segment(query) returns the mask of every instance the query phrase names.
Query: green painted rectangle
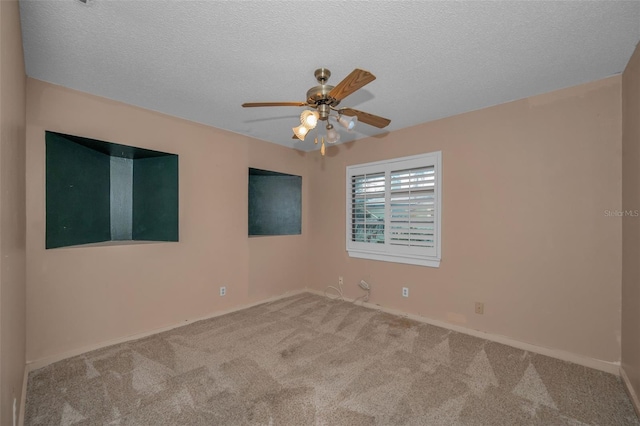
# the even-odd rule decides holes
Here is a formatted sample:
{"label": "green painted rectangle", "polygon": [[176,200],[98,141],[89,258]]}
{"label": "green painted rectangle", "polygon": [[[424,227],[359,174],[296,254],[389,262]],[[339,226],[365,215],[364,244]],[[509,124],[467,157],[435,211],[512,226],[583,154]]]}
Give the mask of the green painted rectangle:
{"label": "green painted rectangle", "polygon": [[302,197],[301,193],[302,181],[301,176],[292,175],[250,168],[249,173],[248,196],[248,230],[249,236],[286,235],[296,235],[301,234],[301,211]]}
{"label": "green painted rectangle", "polygon": [[178,155],[46,131],[46,248],[52,248],[110,241],[144,240],[149,241],[178,241]]}
{"label": "green painted rectangle", "polygon": [[178,156],[171,154],[148,158],[133,159],[133,240],[162,241],[179,241],[179,195]]}
{"label": "green painted rectangle", "polygon": [[111,240],[110,217],[110,156],[73,142],[58,134],[46,131],[46,249],[107,241]]}

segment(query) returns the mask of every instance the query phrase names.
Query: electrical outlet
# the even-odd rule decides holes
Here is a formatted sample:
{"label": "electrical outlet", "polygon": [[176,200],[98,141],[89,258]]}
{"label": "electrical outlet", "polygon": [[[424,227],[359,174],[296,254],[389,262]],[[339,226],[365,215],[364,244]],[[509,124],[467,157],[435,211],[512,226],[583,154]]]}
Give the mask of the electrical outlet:
{"label": "electrical outlet", "polygon": [[339,286],[342,286],[344,283],[343,277],[341,276],[339,276],[339,278],[338,282]]}
{"label": "electrical outlet", "polygon": [[222,286],[221,288],[220,286],[220,296],[225,296],[226,294],[226,286]]}
{"label": "electrical outlet", "polygon": [[484,303],[482,302],[476,302],[475,305],[475,313],[478,314],[484,314]]}
{"label": "electrical outlet", "polygon": [[403,287],[402,290],[402,296],[405,297],[409,297],[409,288],[407,287]]}

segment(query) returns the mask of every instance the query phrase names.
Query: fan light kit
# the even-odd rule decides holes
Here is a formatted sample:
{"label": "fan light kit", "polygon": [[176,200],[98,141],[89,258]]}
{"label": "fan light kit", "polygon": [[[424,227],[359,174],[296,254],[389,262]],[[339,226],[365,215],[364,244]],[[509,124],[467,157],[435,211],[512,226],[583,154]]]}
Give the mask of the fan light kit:
{"label": "fan light kit", "polygon": [[[367,71],[356,69],[352,72],[336,86],[326,84],[331,74],[327,68],[318,68],[314,74],[319,84],[313,87],[307,91],[307,100],[303,102],[274,102],[244,103],[242,107],[299,106],[313,108],[315,110],[304,110],[300,116],[300,125],[292,128],[293,132],[293,138],[303,141],[310,131],[317,127],[318,121],[326,121],[325,129],[327,134],[316,136],[314,140],[317,145],[319,136],[321,143],[321,155],[325,155],[325,143],[336,143],[340,141],[340,135],[328,119],[332,118],[348,131],[352,131],[359,121],[380,128],[385,128],[391,121],[385,118],[350,108],[337,108],[341,100],[376,79],[374,75]],[[337,113],[332,115],[331,111]]]}

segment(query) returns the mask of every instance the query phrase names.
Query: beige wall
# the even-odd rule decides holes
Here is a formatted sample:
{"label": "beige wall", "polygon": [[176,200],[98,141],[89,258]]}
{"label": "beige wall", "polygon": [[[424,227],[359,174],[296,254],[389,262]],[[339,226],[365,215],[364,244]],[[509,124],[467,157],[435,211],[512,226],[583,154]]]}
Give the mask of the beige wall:
{"label": "beige wall", "polygon": [[[306,286],[306,162],[302,153],[247,137],[52,85],[37,80],[27,79],[27,359],[33,361],[205,316]],[[179,154],[180,206],[180,242],[121,246],[72,248],[45,250],[44,130],[55,131],[145,148]],[[303,176],[303,236],[247,238],[247,203],[248,167],[257,167]],[[227,296],[220,297],[218,288],[227,285]]]}
{"label": "beige wall", "polygon": [[[364,278],[372,285],[371,303],[549,348],[615,363],[620,359],[621,218],[605,217],[604,210],[621,210],[621,80],[618,76],[397,131],[386,136],[333,147],[323,159],[316,153],[309,156],[309,225],[310,252],[309,285],[318,290],[337,283],[338,275],[344,275],[348,298],[361,294],[355,283]],[[442,262],[439,269],[349,258],[345,250],[345,167],[349,165],[435,151],[442,150],[443,168]],[[485,302],[485,315],[474,314],[474,301]],[[410,287],[410,298],[401,298],[402,286]]]}
{"label": "beige wall", "polygon": [[[640,396],[640,239],[640,217],[627,216],[623,218],[623,233],[622,242],[623,246],[622,269],[622,366],[636,394]],[[640,210],[640,45],[628,64],[622,78],[622,177],[623,210],[634,211]]]}
{"label": "beige wall", "polygon": [[25,89],[26,81],[23,58],[18,5],[17,1],[4,1],[0,2],[0,425],[12,425],[14,397],[19,408],[20,404],[25,363],[25,327],[26,317],[25,294]]}

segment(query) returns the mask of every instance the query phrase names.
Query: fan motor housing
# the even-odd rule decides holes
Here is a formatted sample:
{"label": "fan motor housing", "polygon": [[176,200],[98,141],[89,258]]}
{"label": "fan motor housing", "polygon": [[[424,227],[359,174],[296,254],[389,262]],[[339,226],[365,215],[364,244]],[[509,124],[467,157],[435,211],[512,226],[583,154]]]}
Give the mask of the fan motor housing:
{"label": "fan motor housing", "polygon": [[328,95],[334,87],[326,83],[331,75],[330,69],[325,68],[320,68],[314,71],[314,75],[320,85],[313,87],[307,91],[307,103],[309,106],[317,109],[319,113],[319,119],[323,121],[328,120],[330,108],[336,106],[341,102]]}
{"label": "fan motor housing", "polygon": [[321,104],[326,104],[335,107],[341,102],[329,96],[329,92],[335,87],[330,85],[319,85],[314,87],[313,87],[307,91],[307,101],[311,106]]}

